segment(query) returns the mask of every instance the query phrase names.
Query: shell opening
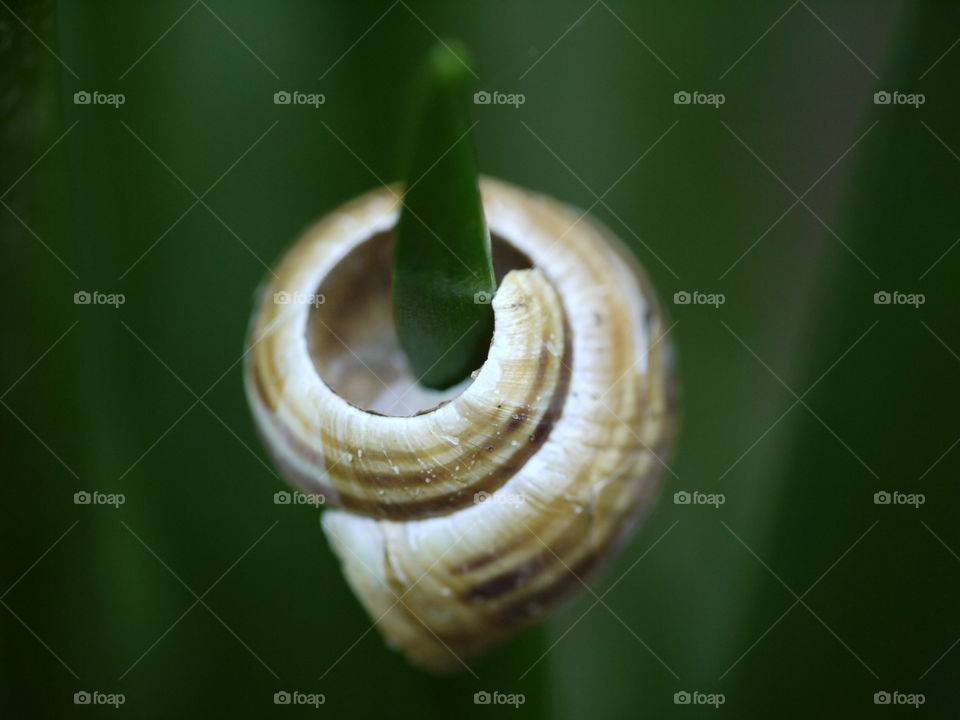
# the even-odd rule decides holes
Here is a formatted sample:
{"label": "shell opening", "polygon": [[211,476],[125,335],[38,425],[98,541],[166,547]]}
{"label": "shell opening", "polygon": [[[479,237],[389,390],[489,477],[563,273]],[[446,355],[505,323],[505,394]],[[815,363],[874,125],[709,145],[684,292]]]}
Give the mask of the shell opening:
{"label": "shell opening", "polygon": [[[319,376],[338,395],[357,408],[389,416],[411,416],[431,409],[461,394],[473,381],[469,379],[444,391],[430,390],[419,385],[412,373],[396,336],[392,312],[391,271],[394,238],[392,231],[378,233],[353,248],[325,277],[316,291],[316,297],[324,299],[311,307],[306,330],[306,338],[312,362]],[[494,234],[491,247],[498,287],[507,271],[533,267],[530,259],[506,240]]]}

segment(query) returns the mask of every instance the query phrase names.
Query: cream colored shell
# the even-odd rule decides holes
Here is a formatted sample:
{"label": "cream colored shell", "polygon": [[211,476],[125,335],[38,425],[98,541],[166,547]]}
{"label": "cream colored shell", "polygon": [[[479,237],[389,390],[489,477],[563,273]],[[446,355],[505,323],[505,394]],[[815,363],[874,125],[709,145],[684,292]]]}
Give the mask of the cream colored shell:
{"label": "cream colored shell", "polygon": [[[674,430],[669,351],[659,307],[643,271],[614,236],[593,221],[551,199],[486,178],[480,184],[490,234],[527,257],[533,268],[510,270],[502,280],[494,300],[495,331],[488,357],[471,381],[442,396],[418,395],[419,402],[435,406],[417,413],[385,415],[349,402],[331,386],[347,388],[350,372],[323,358],[343,335],[376,345],[375,315],[383,325],[390,290],[356,283],[357,303],[369,293],[379,294],[353,316],[342,287],[337,295],[343,311],[310,302],[362,248],[375,255],[398,220],[399,203],[393,189],[381,188],[345,205],[316,224],[287,252],[261,292],[249,334],[245,384],[256,423],[281,472],[304,492],[321,494],[340,509],[324,511],[323,526],[349,583],[389,643],[421,667],[437,672],[454,671],[547,613],[619,545],[654,494]],[[420,392],[393,377],[385,386]]]}

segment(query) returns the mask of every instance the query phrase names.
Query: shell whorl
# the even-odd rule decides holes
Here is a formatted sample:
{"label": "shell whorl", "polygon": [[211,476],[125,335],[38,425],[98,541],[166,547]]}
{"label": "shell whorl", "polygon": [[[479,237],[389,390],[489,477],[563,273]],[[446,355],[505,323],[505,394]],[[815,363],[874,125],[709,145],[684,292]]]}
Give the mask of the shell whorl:
{"label": "shell whorl", "polygon": [[[669,349],[657,300],[640,266],[608,231],[556,201],[489,179],[481,180],[481,193],[490,233],[529,261],[531,268],[507,271],[493,301],[495,329],[487,360],[466,384],[433,398],[432,406],[419,412],[383,414],[339,395],[350,383],[333,380],[335,364],[322,362],[329,347],[342,347],[343,327],[356,339],[378,334],[363,327],[389,303],[389,288],[372,287],[365,310],[338,319],[332,308],[298,300],[316,297],[362,247],[376,255],[398,220],[399,203],[393,190],[384,187],[349,203],[316,224],[288,251],[261,292],[249,333],[245,383],[256,424],[281,473],[306,493],[320,493],[342,509],[325,511],[322,524],[351,586],[390,643],[421,667],[438,672],[453,671],[545,614],[618,545],[652,497],[674,429]],[[404,385],[374,379],[371,371],[363,382],[380,383],[397,396]]]}

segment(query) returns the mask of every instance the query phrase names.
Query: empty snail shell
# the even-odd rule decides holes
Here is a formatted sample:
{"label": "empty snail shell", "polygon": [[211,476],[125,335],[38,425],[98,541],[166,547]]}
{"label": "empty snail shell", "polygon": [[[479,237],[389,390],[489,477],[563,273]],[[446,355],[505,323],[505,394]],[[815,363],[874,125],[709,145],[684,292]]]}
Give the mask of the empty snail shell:
{"label": "empty snail shell", "polygon": [[417,665],[434,672],[453,672],[529,624],[542,618],[620,545],[653,496],[673,435],[673,391],[669,348],[657,299],[637,262],[606,229],[555,201],[488,178],[481,181],[481,192],[500,283],[493,301],[495,330],[486,362],[462,384],[443,393],[421,389],[411,376],[394,334],[390,301],[391,232],[398,220],[400,201],[394,188],[380,188],[347,204],[315,224],[287,253],[261,291],[249,333],[244,382],[256,424],[281,474],[306,493],[319,493],[340,509],[324,511],[323,527],[351,586],[387,640]]}

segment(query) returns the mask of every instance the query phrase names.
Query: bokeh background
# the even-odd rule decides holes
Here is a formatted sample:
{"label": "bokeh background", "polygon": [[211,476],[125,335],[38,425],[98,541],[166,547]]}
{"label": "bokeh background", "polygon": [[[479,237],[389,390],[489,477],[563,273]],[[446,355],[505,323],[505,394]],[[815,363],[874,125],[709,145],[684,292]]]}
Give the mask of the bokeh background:
{"label": "bokeh background", "polygon": [[[715,710],[675,704],[675,692],[723,693],[717,717],[862,717],[894,713],[955,718],[960,699],[960,555],[958,505],[960,326],[957,322],[960,221],[959,8],[949,1],[626,2],[622,0],[438,2],[4,1],[0,4],[0,223],[3,342],[0,376],[4,487],[0,515],[0,716],[12,718],[126,713],[137,717],[488,717],[681,717]],[[475,105],[477,150],[482,171],[590,208],[637,252],[670,311],[682,390],[682,429],[659,502],[630,544],[605,573],[546,623],[454,680],[427,677],[386,649],[342,578],[311,507],[274,505],[278,481],[253,430],[242,391],[239,361],[254,290],[269,265],[310,221],[396,175],[410,74],[436,36],[458,36],[473,50],[476,90],[524,94],[523,105]],[[474,705],[473,694],[481,690],[525,694],[521,709]],[[324,693],[320,709],[274,705],[274,692]],[[75,706],[75,692],[123,693],[122,708]],[[923,694],[920,710],[877,706],[877,692]],[[675,504],[673,493],[693,490],[725,496],[721,507]],[[320,107],[273,104],[274,92],[324,93]],[[124,494],[120,508],[74,504],[78,491]],[[73,304],[78,291],[124,294],[122,307]],[[78,91],[124,94],[123,106],[74,104]],[[724,94],[722,106],[674,104],[679,91]],[[723,305],[677,305],[675,292],[722,293]],[[922,506],[875,504],[880,491],[923,494]],[[923,94],[923,105],[876,104],[880,91]],[[875,304],[881,291],[924,295],[920,306]]]}

